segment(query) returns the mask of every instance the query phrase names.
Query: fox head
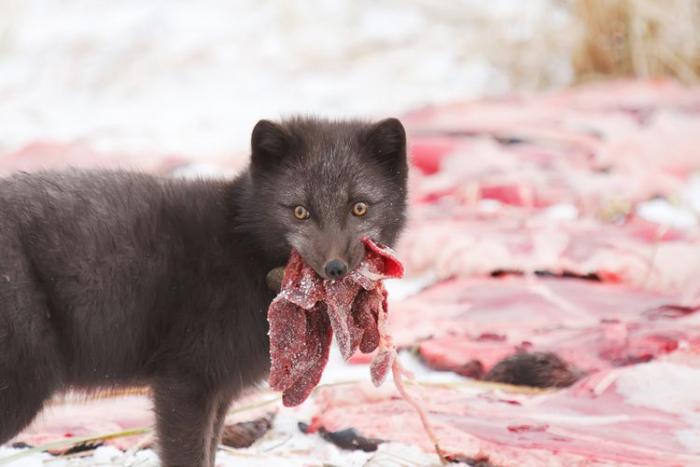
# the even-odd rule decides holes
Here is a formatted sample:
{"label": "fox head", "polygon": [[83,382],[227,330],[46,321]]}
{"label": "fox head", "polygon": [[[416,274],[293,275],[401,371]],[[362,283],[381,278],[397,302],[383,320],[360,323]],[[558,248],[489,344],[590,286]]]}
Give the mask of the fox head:
{"label": "fox head", "polygon": [[324,279],[339,279],[359,265],[365,254],[362,238],[367,237],[393,246],[405,222],[407,179],[406,133],[399,120],[392,118],[373,123],[357,121],[333,121],[305,118],[296,118],[279,123],[263,120],[257,123],[252,134],[252,156],[249,174],[252,187],[252,200],[256,211],[257,235],[264,249],[276,258],[287,258],[292,248],[296,249],[308,264]]}

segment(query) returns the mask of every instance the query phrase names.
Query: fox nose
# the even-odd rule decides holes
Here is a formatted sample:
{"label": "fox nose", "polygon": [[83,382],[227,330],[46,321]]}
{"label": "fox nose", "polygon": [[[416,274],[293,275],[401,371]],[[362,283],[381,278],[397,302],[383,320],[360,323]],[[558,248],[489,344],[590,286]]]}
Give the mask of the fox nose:
{"label": "fox nose", "polygon": [[341,260],[337,259],[333,259],[325,264],[324,268],[327,276],[331,279],[336,280],[342,278],[346,273],[348,267],[346,263]]}

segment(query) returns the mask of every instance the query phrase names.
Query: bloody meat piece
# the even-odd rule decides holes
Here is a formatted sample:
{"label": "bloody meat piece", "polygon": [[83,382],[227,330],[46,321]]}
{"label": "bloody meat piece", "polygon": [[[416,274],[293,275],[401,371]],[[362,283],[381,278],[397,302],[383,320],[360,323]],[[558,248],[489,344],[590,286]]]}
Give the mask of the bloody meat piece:
{"label": "bloody meat piece", "polygon": [[403,276],[403,267],[390,249],[374,241],[365,239],[366,257],[358,268],[339,281],[324,280],[311,268],[304,263],[298,252],[293,251],[282,281],[282,290],[269,307],[271,369],[269,383],[272,388],[283,392],[283,402],[285,406],[296,406],[303,402],[318,383],[327,362],[332,334],[334,333],[342,355],[347,360],[359,349],[362,353],[369,353],[379,348],[377,359],[371,367],[372,380],[379,386],[391,367],[395,353],[384,325],[387,308],[386,293],[380,281],[387,278],[397,278]]}
{"label": "bloody meat piece", "polygon": [[[584,378],[571,387],[555,391],[520,393],[493,388],[484,388],[428,384],[424,386],[422,401],[435,424],[435,432],[448,459],[487,458],[491,464],[501,466],[548,465],[563,466],[574,465],[661,466],[700,465],[697,431],[699,424],[696,416],[700,392],[692,392],[700,376],[696,357],[687,354],[687,360],[657,362],[604,371]],[[312,419],[312,429],[338,431],[351,427],[362,437],[381,437],[387,442],[399,442],[419,447],[427,452],[434,447],[421,433],[421,425],[412,408],[394,392],[378,394],[363,383],[322,388],[316,396],[317,407]]]}
{"label": "bloody meat piece", "polygon": [[34,141],[15,151],[7,154],[3,154],[0,164],[0,174],[4,176],[19,171],[33,172],[55,168],[71,167],[76,168],[94,168],[97,164],[102,168],[117,168],[121,169],[132,167],[150,173],[164,175],[171,173],[179,167],[184,166],[190,162],[189,158],[183,155],[167,154],[152,154],[117,152],[107,152],[99,151],[88,145],[80,143],[66,143],[46,141]]}
{"label": "bloody meat piece", "polygon": [[[419,356],[426,365],[436,370],[456,372],[460,375],[513,384],[562,387],[583,375],[607,369],[657,359],[680,348],[697,347],[700,342],[700,311],[693,306],[676,306],[679,296],[641,290],[621,284],[600,283],[586,280],[545,278],[530,280],[517,277],[505,277],[501,279],[457,279],[436,284],[401,302],[394,303],[389,322],[396,345],[400,348],[417,346]],[[551,358],[554,353],[565,365]],[[428,330],[424,325],[427,321],[432,325]]]}

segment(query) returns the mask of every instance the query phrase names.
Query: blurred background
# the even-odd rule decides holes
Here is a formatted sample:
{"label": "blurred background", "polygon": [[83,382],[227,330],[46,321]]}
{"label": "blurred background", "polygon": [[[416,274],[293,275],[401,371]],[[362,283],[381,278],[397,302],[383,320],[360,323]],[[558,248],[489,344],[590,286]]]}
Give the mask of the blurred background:
{"label": "blurred background", "polygon": [[218,155],[245,150],[255,120],[300,112],[337,116],[398,114],[424,105],[515,92],[554,89],[586,81],[615,77],[673,77],[685,83],[696,83],[700,69],[699,8],[696,0],[457,0],[443,3],[424,0],[314,0],[302,3],[280,0],[200,1],[0,0],[0,156],[36,139],[89,143],[102,150],[149,151]]}

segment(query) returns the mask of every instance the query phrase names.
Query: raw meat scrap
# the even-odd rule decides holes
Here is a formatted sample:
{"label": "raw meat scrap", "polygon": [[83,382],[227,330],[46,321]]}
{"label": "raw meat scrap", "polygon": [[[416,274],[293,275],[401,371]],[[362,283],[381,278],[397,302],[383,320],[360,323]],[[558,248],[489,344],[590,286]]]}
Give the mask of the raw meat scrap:
{"label": "raw meat scrap", "polygon": [[[437,384],[427,386],[423,400],[429,412],[442,447],[448,458],[481,457],[496,465],[508,466],[537,465],[565,466],[570,465],[657,465],[661,466],[700,465],[700,444],[696,435],[700,425],[698,417],[700,369],[676,363],[660,361],[601,372],[560,391],[531,394],[506,392],[501,388],[482,388],[466,383],[463,387]],[[318,408],[310,428],[332,431],[354,428],[359,435],[419,446],[427,451],[433,448],[424,437],[411,407],[393,393],[379,395],[360,384],[322,388],[317,397]]]}
{"label": "raw meat scrap", "polygon": [[518,271],[523,272],[544,271],[556,274],[570,273],[580,276],[594,275],[604,281],[619,282],[660,291],[675,292],[688,290],[695,282],[700,262],[700,235],[696,232],[681,231],[633,217],[622,223],[604,223],[591,219],[552,219],[545,212],[527,213],[504,207],[494,212],[458,207],[424,205],[412,207],[408,228],[398,247],[408,275],[432,273],[441,278],[487,275],[499,271]]}
{"label": "raw meat scrap", "polygon": [[[693,299],[698,256],[698,230],[692,216],[684,220],[683,232],[673,231],[662,217],[656,226],[635,217],[640,203],[659,196],[689,201],[683,183],[700,168],[700,156],[692,150],[700,125],[699,89],[685,89],[672,83],[642,82],[596,86],[560,92],[544,97],[527,96],[442,105],[414,112],[404,118],[412,143],[411,200],[410,223],[399,250],[409,275],[431,273],[443,278],[487,274],[497,270],[569,272],[583,276],[594,274],[605,281],[620,281],[657,290],[686,292]],[[611,89],[607,98],[603,89]]]}
{"label": "raw meat scrap", "polygon": [[301,404],[319,382],[328,359],[330,343],[334,333],[342,355],[347,361],[357,349],[366,354],[380,348],[376,361],[371,367],[372,381],[380,385],[390,368],[394,353],[390,338],[386,333],[383,325],[387,311],[386,293],[380,281],[387,278],[397,278],[403,276],[403,267],[389,248],[368,239],[364,241],[366,248],[366,257],[357,269],[338,281],[324,280],[318,276],[314,270],[305,264],[298,252],[294,251],[285,270],[281,291],[269,307],[271,369],[269,383],[272,388],[283,392],[283,402],[287,407]]}
{"label": "raw meat scrap", "polygon": [[[678,306],[679,295],[646,291],[625,285],[577,279],[551,278],[524,279],[519,277],[506,276],[498,279],[456,279],[439,283],[405,300],[391,304],[394,310],[389,319],[394,339],[399,347],[416,346],[423,361],[435,369],[453,371],[466,376],[481,377],[506,358],[524,352],[552,352],[573,368],[585,374],[652,360],[681,348],[700,346],[700,312],[698,306]],[[423,326],[426,321],[431,323],[430,329]]]}
{"label": "raw meat scrap", "polygon": [[[533,283],[521,277],[506,276],[496,279],[455,279],[439,283],[405,300],[391,304],[397,312],[389,315],[389,322],[395,342],[400,347],[411,346],[426,339],[451,335],[468,335],[481,344],[479,352],[491,355],[503,342],[520,343],[547,331],[584,329],[605,324],[612,330],[615,322],[634,325],[646,311],[673,304],[678,296],[642,290],[622,285],[575,279],[539,278]],[[541,292],[541,288],[549,290],[559,301]],[[493,354],[493,363],[504,356]],[[428,329],[423,323],[432,323]]]}
{"label": "raw meat scrap", "polygon": [[244,152],[239,154],[210,155],[204,158],[197,154],[161,153],[150,153],[126,151],[103,151],[87,143],[68,143],[46,140],[36,140],[29,143],[13,151],[4,152],[0,147],[0,175],[5,176],[19,171],[34,172],[44,170],[58,170],[70,168],[85,169],[135,170],[157,175],[191,177],[195,175],[204,176],[234,174],[242,169],[247,162],[248,155]]}
{"label": "raw meat scrap", "polygon": [[162,175],[168,174],[177,168],[188,163],[188,159],[182,155],[170,154],[152,154],[120,153],[100,152],[87,145],[75,143],[71,144],[53,142],[35,141],[14,152],[4,154],[0,161],[0,175],[7,175],[20,171],[34,172],[36,171],[71,167],[80,168],[124,169],[129,168],[142,170],[147,172]]}

